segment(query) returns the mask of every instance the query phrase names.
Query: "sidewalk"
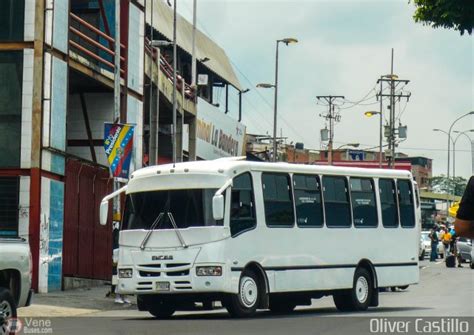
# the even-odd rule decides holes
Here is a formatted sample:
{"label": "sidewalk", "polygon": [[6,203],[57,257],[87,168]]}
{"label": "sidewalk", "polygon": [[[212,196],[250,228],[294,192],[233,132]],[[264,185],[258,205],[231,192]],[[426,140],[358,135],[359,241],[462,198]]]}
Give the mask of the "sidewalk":
{"label": "sidewalk", "polygon": [[95,313],[108,311],[127,310],[136,310],[136,298],[131,296],[127,298],[131,299],[132,304],[118,304],[114,303],[114,298],[110,297],[106,297],[106,293],[110,290],[110,286],[103,286],[99,287],[55,292],[44,294],[34,294],[31,306],[18,309],[18,315],[21,317],[66,317],[86,315],[91,316]]}

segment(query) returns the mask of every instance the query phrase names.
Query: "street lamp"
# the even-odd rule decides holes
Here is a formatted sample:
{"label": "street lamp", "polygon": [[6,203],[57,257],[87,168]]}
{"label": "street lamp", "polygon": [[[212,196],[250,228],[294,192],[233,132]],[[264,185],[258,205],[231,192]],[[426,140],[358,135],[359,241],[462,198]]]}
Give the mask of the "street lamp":
{"label": "street lamp", "polygon": [[[448,133],[448,138],[449,136],[448,143],[448,153],[447,172],[447,177],[449,183],[450,173],[450,146],[451,132],[453,127],[456,123],[457,122],[463,118],[470,115],[474,115],[474,111],[469,111],[471,112],[466,113],[455,119],[449,128]],[[449,204],[449,199],[448,201],[448,206]]]}
{"label": "street lamp", "polygon": [[379,129],[379,168],[382,168],[382,158],[383,142],[382,144],[383,138],[383,116],[381,111],[366,111],[364,114],[365,116],[370,118],[371,117],[378,114],[380,116]]}
{"label": "street lamp", "polygon": [[360,143],[346,143],[348,144],[344,144],[340,146],[337,148],[335,149],[338,150],[346,146],[357,148],[360,146]]}
{"label": "street lamp", "polygon": [[275,88],[275,85],[267,83],[260,83],[255,86],[258,88]]}
{"label": "street lamp", "polygon": [[276,41],[276,50],[275,73],[275,84],[260,84],[256,87],[265,88],[275,88],[274,97],[274,113],[273,136],[273,161],[275,162],[277,158],[277,143],[276,139],[277,135],[277,110],[278,88],[278,72],[279,50],[279,43],[283,43],[288,46],[290,44],[299,42],[296,38],[285,38]]}
{"label": "street lamp", "polygon": [[[455,148],[457,141],[461,135],[465,135],[469,140],[470,144],[471,142],[471,147],[472,149],[472,142],[471,138],[466,134],[469,132],[474,132],[474,129],[469,129],[471,130],[459,131],[454,131],[452,132],[458,134],[453,141],[453,179],[455,178],[456,172],[456,150]],[[471,149],[471,154],[472,154],[472,150]]]}
{"label": "street lamp", "polygon": [[240,91],[239,92],[239,114],[238,121],[241,122],[242,116],[242,95],[250,91],[250,89],[248,88]]}

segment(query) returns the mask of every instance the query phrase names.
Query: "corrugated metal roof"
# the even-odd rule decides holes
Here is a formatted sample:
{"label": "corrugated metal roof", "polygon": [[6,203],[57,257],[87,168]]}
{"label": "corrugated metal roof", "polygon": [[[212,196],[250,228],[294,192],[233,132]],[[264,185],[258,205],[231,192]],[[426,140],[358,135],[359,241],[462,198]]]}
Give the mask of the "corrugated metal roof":
{"label": "corrugated metal roof", "polygon": [[[241,91],[241,85],[224,50],[202,32],[198,30],[196,32],[196,56],[198,60],[208,56],[210,60],[203,64],[203,65],[229,83],[237,89]],[[153,24],[154,28],[170,40],[173,40],[173,9],[168,6],[165,2],[159,1],[154,3],[153,10]],[[177,45],[190,54],[192,53],[192,33],[193,25],[178,14],[177,17]],[[147,18],[147,23],[150,24],[150,16],[148,13]]]}

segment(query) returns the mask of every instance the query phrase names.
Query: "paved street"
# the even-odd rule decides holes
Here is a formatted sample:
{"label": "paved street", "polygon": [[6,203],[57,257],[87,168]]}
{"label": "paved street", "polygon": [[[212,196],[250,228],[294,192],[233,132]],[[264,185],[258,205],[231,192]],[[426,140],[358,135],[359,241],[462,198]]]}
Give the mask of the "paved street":
{"label": "paved street", "polygon": [[[331,297],[314,300],[312,306],[298,308],[294,313],[281,316],[275,316],[266,311],[260,312],[256,318],[244,320],[231,319],[224,310],[192,312],[179,312],[170,320],[155,320],[147,312],[138,312],[134,308],[114,305],[112,300],[101,299],[96,293],[82,293],[88,298],[81,302],[73,302],[81,296],[80,292],[66,292],[64,299],[52,299],[45,296],[38,296],[36,302],[44,305],[35,311],[35,305],[21,310],[21,316],[76,316],[51,320],[54,333],[82,334],[86,324],[89,333],[112,334],[157,334],[289,334],[308,334],[317,332],[338,334],[360,328],[368,328],[369,319],[360,317],[366,316],[371,318],[378,317],[474,317],[474,272],[465,263],[463,268],[446,268],[443,262],[431,263],[425,260],[421,264],[421,284],[409,287],[406,291],[388,292],[381,293],[380,306],[363,313],[341,313],[336,311]],[[97,300],[91,299],[94,294]],[[41,310],[49,312],[42,314]]]}

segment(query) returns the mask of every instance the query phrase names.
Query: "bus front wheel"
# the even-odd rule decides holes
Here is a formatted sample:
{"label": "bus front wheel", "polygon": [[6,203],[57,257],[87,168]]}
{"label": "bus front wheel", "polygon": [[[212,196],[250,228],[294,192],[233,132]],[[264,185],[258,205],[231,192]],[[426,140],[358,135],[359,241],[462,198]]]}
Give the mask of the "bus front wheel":
{"label": "bus front wheel", "polygon": [[368,309],[373,293],[373,286],[372,279],[370,273],[366,269],[362,268],[357,268],[355,272],[353,284],[353,288],[348,290],[342,290],[334,293],[333,298],[336,306],[338,310],[343,311],[363,311]]}
{"label": "bus front wheel", "polygon": [[151,314],[156,318],[161,319],[165,319],[169,318],[173,315],[176,310],[176,307],[171,303],[160,300],[153,303],[148,309],[149,313]]}
{"label": "bus front wheel", "polygon": [[239,293],[230,295],[225,299],[224,304],[231,316],[240,318],[253,316],[255,313],[259,304],[260,297],[259,286],[258,280],[256,275],[253,271],[245,270],[242,274],[239,281]]}

